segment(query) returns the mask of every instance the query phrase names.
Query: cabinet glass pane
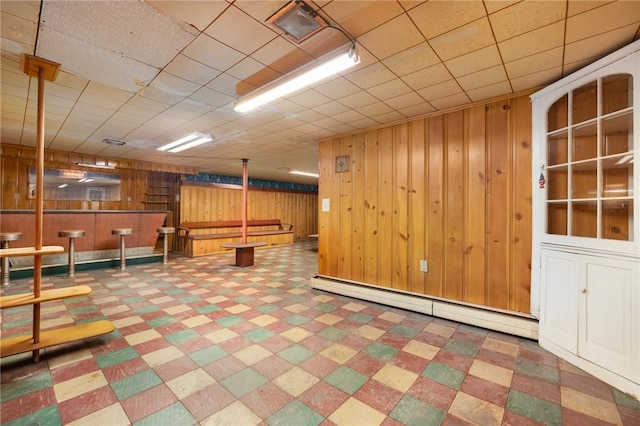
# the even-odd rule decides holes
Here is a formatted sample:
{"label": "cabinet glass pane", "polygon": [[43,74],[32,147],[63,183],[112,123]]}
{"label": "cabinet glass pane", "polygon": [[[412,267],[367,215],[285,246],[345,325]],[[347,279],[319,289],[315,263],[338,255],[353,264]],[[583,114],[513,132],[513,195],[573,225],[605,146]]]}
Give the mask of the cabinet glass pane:
{"label": "cabinet glass pane", "polygon": [[630,111],[622,115],[603,120],[602,123],[602,155],[607,156],[631,151],[633,142],[633,113]]}
{"label": "cabinet glass pane", "polygon": [[627,241],[632,241],[633,237],[630,232],[632,228],[633,206],[632,200],[611,200],[609,201],[604,201],[602,207],[602,238]]}
{"label": "cabinet glass pane", "polygon": [[602,181],[603,185],[602,192],[602,197],[622,197],[633,196],[633,172],[632,153],[626,155],[618,156],[602,160]]}
{"label": "cabinet glass pane", "polygon": [[597,201],[590,201],[588,202],[572,202],[572,224],[571,235],[583,237],[589,237],[593,238],[597,237]]}
{"label": "cabinet glass pane", "polygon": [[567,235],[567,203],[554,203],[552,204],[548,204],[547,211],[548,220],[547,221],[547,233],[551,234],[560,235]]}
{"label": "cabinet glass pane", "polygon": [[572,118],[571,122],[574,124],[580,123],[595,118],[597,114],[597,81],[593,81],[573,91],[572,106]]}
{"label": "cabinet glass pane", "polygon": [[567,166],[563,166],[565,167],[555,168],[548,171],[547,178],[547,198],[550,200],[566,200],[568,197],[568,193]]}
{"label": "cabinet glass pane", "polygon": [[568,159],[568,135],[566,131],[562,132],[562,133],[554,135],[548,137],[547,148],[547,165],[552,166],[552,165],[561,164],[567,163]]}
{"label": "cabinet glass pane", "polygon": [[632,76],[627,74],[620,74],[604,77],[602,80],[602,113],[606,114],[624,109],[632,106],[633,81]]}
{"label": "cabinet glass pane", "polygon": [[549,108],[548,115],[548,132],[567,127],[568,125],[568,97],[569,96],[565,95],[557,101]]}
{"label": "cabinet glass pane", "polygon": [[572,147],[573,161],[579,161],[589,159],[596,158],[597,154],[597,125],[595,123],[581,127],[573,129]]}
{"label": "cabinet glass pane", "polygon": [[572,181],[572,190],[571,194],[573,199],[590,198],[597,198],[597,165],[596,161],[590,161],[585,163],[576,164],[573,166]]}

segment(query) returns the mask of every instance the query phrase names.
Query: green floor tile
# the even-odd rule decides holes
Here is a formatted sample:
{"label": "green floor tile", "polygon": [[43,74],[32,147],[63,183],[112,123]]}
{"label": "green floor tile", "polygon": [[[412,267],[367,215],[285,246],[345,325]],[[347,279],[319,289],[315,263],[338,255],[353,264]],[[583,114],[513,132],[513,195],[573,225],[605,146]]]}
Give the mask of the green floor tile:
{"label": "green floor tile", "polygon": [[146,322],[153,328],[157,328],[162,327],[171,323],[175,322],[177,320],[172,316],[165,316],[163,317],[155,318]]}
{"label": "green floor tile", "polygon": [[323,379],[328,383],[346,393],[351,395],[369,380],[369,377],[362,374],[343,365],[342,365]]}
{"label": "green floor tile", "polygon": [[244,304],[252,301],[255,300],[253,297],[246,295],[242,296],[240,296],[233,299],[236,302],[242,304]]}
{"label": "green floor tile", "polygon": [[334,341],[334,342],[339,340],[346,336],[348,333],[344,331],[334,327],[328,327],[324,329],[317,333],[317,335],[328,339]]}
{"label": "green floor tile", "polygon": [[123,400],[134,395],[158,385],[162,383],[162,380],[157,376],[153,370],[147,370],[140,373],[130,376],[111,384],[112,389],[119,400]]}
{"label": "green floor tile", "polygon": [[293,425],[300,426],[316,426],[323,422],[324,417],[301,402],[297,400],[293,400],[275,413],[266,420],[266,423],[270,426],[289,426]]}
{"label": "green floor tile", "polygon": [[421,330],[416,329],[402,324],[397,324],[397,325],[393,327],[390,329],[391,333],[405,337],[409,338],[413,338],[420,333]]}
{"label": "green floor tile", "polygon": [[330,312],[336,309],[337,309],[337,307],[333,305],[326,303],[325,304],[321,304],[317,306],[316,306],[313,308],[322,312]]}
{"label": "green floor tile", "polygon": [[17,379],[10,383],[10,385],[3,383],[1,392],[0,393],[0,402],[3,403],[10,400],[39,390],[53,385],[49,370],[41,373],[36,374]]}
{"label": "green floor tile", "polygon": [[269,313],[277,310],[281,308],[271,304],[266,304],[258,307],[255,309],[263,313]]}
{"label": "green floor tile", "polygon": [[123,299],[122,298],[122,303],[126,305],[131,305],[133,304],[146,302],[146,300],[144,297],[140,296],[133,296],[135,297],[131,297]]}
{"label": "green floor tile", "polygon": [[86,306],[75,308],[69,309],[69,314],[73,316],[76,316],[92,312],[94,312],[98,311],[98,307],[94,305],[89,305],[91,306]]}
{"label": "green floor tile", "polygon": [[480,348],[465,341],[450,339],[443,348],[444,349],[450,352],[456,353],[465,356],[469,358],[475,358]]}
{"label": "green floor tile", "polygon": [[453,389],[459,390],[462,383],[465,377],[465,373],[461,371],[437,362],[431,362],[420,375],[445,385]]}
{"label": "green floor tile", "polygon": [[538,422],[548,425],[562,425],[562,411],[561,406],[538,398],[534,396],[514,390],[510,390],[506,405],[506,409],[515,413],[532,419]]}
{"label": "green floor tile", "polygon": [[371,321],[374,317],[372,316],[361,313],[357,313],[350,315],[348,318],[349,320],[363,324],[365,324]]}
{"label": "green floor tile", "polygon": [[209,304],[211,305],[207,305],[199,307],[195,309],[198,313],[203,314],[207,314],[213,312],[219,311],[221,308],[213,304]]}
{"label": "green floor tile", "polygon": [[278,353],[279,356],[293,364],[297,365],[298,364],[313,356],[316,353],[300,345],[294,344],[279,352]]}
{"label": "green floor tile", "polygon": [[276,334],[264,328],[259,328],[254,330],[249,331],[243,334],[244,337],[254,342],[260,342],[269,338]]}
{"label": "green floor tile", "polygon": [[163,292],[167,295],[174,295],[181,294],[185,292],[182,288],[170,288],[168,289],[167,289]]}
{"label": "green floor tile", "polygon": [[514,370],[519,373],[538,378],[558,385],[560,381],[560,377],[558,369],[542,364],[534,362],[524,358],[517,358]]}
{"label": "green floor tile", "polygon": [[157,311],[161,308],[155,305],[149,305],[140,308],[133,311],[136,315],[141,315]]}
{"label": "green floor tile", "polygon": [[193,295],[191,295],[186,297],[178,299],[179,302],[183,304],[187,304],[197,302],[201,300],[201,298],[197,296]]}
{"label": "green floor tile", "polygon": [[222,326],[227,327],[229,327],[240,323],[244,321],[245,320],[241,317],[236,315],[232,315],[216,320],[216,322]]}
{"label": "green floor tile", "polygon": [[237,397],[240,398],[244,396],[268,382],[268,380],[251,368],[247,368],[220,381],[221,384],[230,392]]}
{"label": "green floor tile", "polygon": [[300,325],[305,323],[309,321],[310,319],[306,317],[299,315],[294,315],[284,318],[284,321],[292,325]]}
{"label": "green floor tile", "polygon": [[390,417],[407,426],[437,426],[441,424],[446,414],[446,412],[406,394],[399,402],[389,415]]}
{"label": "green floor tile", "polygon": [[[626,407],[640,411],[640,401],[634,399],[614,388],[612,388],[613,395],[615,400],[617,404],[622,405]],[[640,416],[640,413],[637,414]]]}
{"label": "green floor tile", "polygon": [[195,331],[190,329],[188,330],[184,330],[170,334],[165,336],[166,339],[174,345],[184,342],[200,335]]}
{"label": "green floor tile", "polygon": [[14,420],[10,422],[2,422],[2,426],[58,426],[62,424],[57,405],[54,404]]}
{"label": "green floor tile", "polygon": [[194,352],[188,355],[195,363],[202,367],[203,366],[220,359],[228,355],[228,353],[218,346],[212,346]]}
{"label": "green floor tile", "polygon": [[133,359],[139,356],[139,355],[133,347],[127,347],[120,350],[115,351],[96,356],[96,361],[101,369],[126,361]]}
{"label": "green floor tile", "polygon": [[383,361],[388,361],[391,359],[397,354],[398,350],[394,348],[377,342],[373,342],[364,349],[364,352],[368,355]]}
{"label": "green floor tile", "polygon": [[184,406],[181,402],[177,402],[148,416],[132,424],[135,426],[147,426],[170,425],[193,425],[197,423],[196,419],[191,414]]}

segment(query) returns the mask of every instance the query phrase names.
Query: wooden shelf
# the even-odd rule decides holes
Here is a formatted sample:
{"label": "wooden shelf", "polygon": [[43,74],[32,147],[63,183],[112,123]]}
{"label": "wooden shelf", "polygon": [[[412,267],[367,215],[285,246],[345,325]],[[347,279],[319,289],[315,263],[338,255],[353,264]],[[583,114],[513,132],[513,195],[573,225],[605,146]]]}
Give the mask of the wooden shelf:
{"label": "wooden shelf", "polygon": [[37,250],[33,247],[22,247],[14,248],[0,249],[0,258],[5,257],[20,257],[40,255],[56,254],[65,252],[63,246],[44,246],[39,250]]}
{"label": "wooden shelf", "polygon": [[9,308],[46,302],[56,300],[87,295],[91,293],[92,291],[91,287],[84,285],[82,286],[78,286],[40,291],[40,297],[36,298],[33,293],[25,293],[0,297],[0,309],[5,309]]}
{"label": "wooden shelf", "polygon": [[71,342],[109,333],[115,329],[114,325],[108,320],[102,320],[98,321],[40,332],[40,342],[34,343],[31,335],[26,335],[8,338],[0,340],[0,356],[4,357],[26,352],[38,350],[43,348]]}

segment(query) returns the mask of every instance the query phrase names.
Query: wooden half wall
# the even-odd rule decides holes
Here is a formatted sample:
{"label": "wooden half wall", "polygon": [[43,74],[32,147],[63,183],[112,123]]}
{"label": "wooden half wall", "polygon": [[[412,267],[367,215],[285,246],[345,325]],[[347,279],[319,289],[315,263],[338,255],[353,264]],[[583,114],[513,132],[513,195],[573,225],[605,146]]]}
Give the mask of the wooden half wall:
{"label": "wooden half wall", "polygon": [[[320,276],[523,313],[530,313],[531,215],[531,108],[528,96],[522,96],[320,142],[320,159],[319,199],[329,203],[329,211],[319,211],[319,243],[318,272]],[[335,158],[348,156],[349,171],[337,172],[341,165]],[[428,273],[420,270],[420,260],[427,260]]]}
{"label": "wooden half wall", "polygon": [[[248,219],[279,219],[284,223],[293,224],[294,240],[307,239],[309,235],[317,233],[318,217],[318,195],[314,193],[260,189],[250,187],[247,193],[248,203]],[[237,220],[241,220],[242,187],[220,186],[205,184],[188,183],[184,182],[181,187],[180,200],[180,212],[181,222]]]}

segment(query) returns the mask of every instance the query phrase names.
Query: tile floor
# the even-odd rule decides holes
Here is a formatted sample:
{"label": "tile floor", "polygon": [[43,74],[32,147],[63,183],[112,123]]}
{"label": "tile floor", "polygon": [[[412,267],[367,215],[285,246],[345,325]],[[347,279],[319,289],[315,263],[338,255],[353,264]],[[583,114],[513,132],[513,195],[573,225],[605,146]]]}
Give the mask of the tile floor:
{"label": "tile floor", "polygon": [[[232,254],[199,258],[172,257],[169,265],[151,264],[77,273],[75,279],[53,276],[42,279],[45,287],[85,284],[94,288],[91,295],[42,305],[43,329],[106,318],[115,323],[116,331],[102,337],[43,351],[40,364],[32,364],[28,354],[1,359],[1,424],[6,425],[227,425],[231,426],[270,425],[507,425],[563,424],[567,425],[640,424],[640,403],[543,350],[533,341],[311,289],[307,282],[316,270],[315,241],[287,247],[257,251],[254,267],[234,268]],[[2,336],[28,333],[31,320],[30,307],[2,311]],[[6,293],[25,291],[30,282],[16,279]]]}

